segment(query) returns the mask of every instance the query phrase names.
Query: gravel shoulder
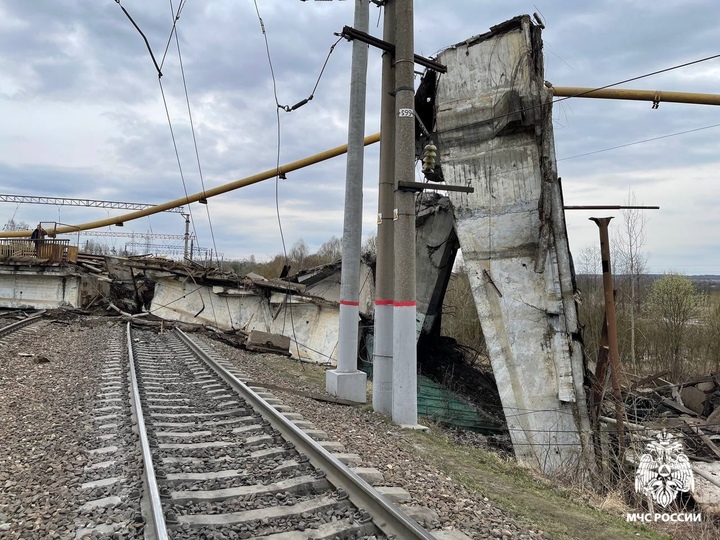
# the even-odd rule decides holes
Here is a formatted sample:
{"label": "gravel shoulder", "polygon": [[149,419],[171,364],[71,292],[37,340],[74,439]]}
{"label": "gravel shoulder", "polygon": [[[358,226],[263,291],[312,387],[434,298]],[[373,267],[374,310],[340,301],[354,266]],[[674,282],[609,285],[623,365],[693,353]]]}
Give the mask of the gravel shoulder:
{"label": "gravel shoulder", "polygon": [[623,508],[615,508],[610,512],[603,512],[584,503],[570,491],[560,489],[520,468],[512,461],[461,440],[441,428],[431,425],[428,433],[401,430],[381,415],[375,414],[370,405],[351,407],[318,401],[299,395],[297,391],[325,396],[325,367],[298,363],[283,357],[250,353],[207,339],[206,343],[220,355],[232,361],[251,381],[285,387],[291,391],[271,390],[274,394],[328,434],[330,438],[344,444],[347,452],[358,453],[363,459],[363,466],[378,468],[385,474],[386,484],[404,487],[412,496],[414,504],[428,507],[435,511],[443,528],[460,530],[473,538],[501,538],[618,539],[656,539],[669,537],[648,528],[627,524]]}
{"label": "gravel shoulder", "polygon": [[91,410],[96,387],[96,365],[92,345],[83,348],[82,343],[91,344],[92,329],[75,326],[71,329],[48,321],[43,321],[7,338],[0,354],[0,435],[2,449],[0,456],[0,538],[58,538],[75,537],[75,510],[84,499],[80,489],[83,467],[87,462],[83,434],[84,417]]}

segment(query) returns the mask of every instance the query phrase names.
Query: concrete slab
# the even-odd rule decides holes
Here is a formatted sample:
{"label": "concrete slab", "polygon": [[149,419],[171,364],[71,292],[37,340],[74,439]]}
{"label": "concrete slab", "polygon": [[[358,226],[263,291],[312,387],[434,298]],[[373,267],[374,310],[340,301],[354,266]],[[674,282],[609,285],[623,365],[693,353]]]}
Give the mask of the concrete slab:
{"label": "concrete slab", "polygon": [[179,450],[196,449],[219,448],[234,446],[238,446],[238,443],[227,441],[211,441],[213,442],[193,443],[159,443],[158,448],[161,449],[175,449]]}
{"label": "concrete slab", "polygon": [[316,440],[326,440],[328,436],[327,437],[327,433],[321,430],[317,429],[303,429],[303,432],[307,435]]}
{"label": "concrete slab", "polygon": [[115,484],[119,482],[124,482],[126,478],[122,477],[110,477],[81,484],[81,489],[93,489],[99,487],[103,487]]}
{"label": "concrete slab", "polygon": [[227,470],[201,473],[167,473],[166,477],[164,481],[169,482],[200,481],[204,481],[218,479],[229,478],[241,476],[247,476],[246,472],[242,470],[232,469]]}
{"label": "concrete slab", "polygon": [[92,449],[87,452],[91,455],[106,454],[115,453],[119,448],[116,446],[107,446],[105,447],[101,447],[96,449]]}
{"label": "concrete slab", "polygon": [[322,497],[289,506],[279,506],[258,510],[253,510],[223,514],[195,514],[178,516],[179,525],[187,524],[193,527],[199,527],[213,525],[235,525],[263,519],[280,519],[300,515],[304,513],[315,513],[344,505],[331,497]]}
{"label": "concrete slab", "polygon": [[75,534],[75,540],[80,540],[84,538],[111,537],[115,533],[113,532],[124,530],[129,523],[128,521],[124,521],[120,522],[107,524],[101,524],[90,528],[84,527],[77,530]]}
{"label": "concrete slab", "polygon": [[382,484],[384,481],[384,476],[382,472],[375,468],[354,467],[350,469],[361,478],[369,484],[375,486]]}
{"label": "concrete slab", "polygon": [[243,442],[248,445],[252,445],[265,443],[272,442],[274,438],[270,435],[265,434],[261,435],[248,437]]}
{"label": "concrete slab", "polygon": [[324,478],[320,479],[310,475],[292,478],[275,483],[243,486],[213,490],[172,491],[169,496],[175,504],[184,504],[188,502],[215,502],[237,497],[260,496],[289,492],[294,493],[316,493],[321,492],[329,487],[328,481]]}
{"label": "concrete slab", "polygon": [[281,447],[273,447],[251,452],[250,457],[254,459],[269,458],[277,457],[285,454],[286,450]]}
{"label": "concrete slab", "polygon": [[454,530],[441,530],[437,531],[432,531],[433,536],[438,540],[471,540],[473,539],[460,531]]}
{"label": "concrete slab", "polygon": [[439,517],[436,511],[429,508],[421,506],[404,504],[399,508],[407,515],[424,527],[429,527],[433,523],[439,522]]}
{"label": "concrete slab", "polygon": [[120,415],[116,413],[112,413],[114,414],[110,414],[98,416],[92,418],[96,421],[104,422],[105,421],[113,419],[119,418]]}
{"label": "concrete slab", "polygon": [[345,535],[350,535],[354,538],[367,537],[371,538],[376,531],[375,527],[372,523],[360,524],[355,520],[352,521],[346,519],[324,524],[316,528],[309,528],[302,531],[297,531],[278,533],[260,537],[254,537],[250,540],[306,540],[310,539],[317,540],[331,540],[336,538],[349,537]]}
{"label": "concrete slab", "polygon": [[207,413],[165,413],[151,412],[149,417],[156,418],[208,418],[228,416],[243,416],[248,412],[247,409],[241,409],[232,409]]}
{"label": "concrete slab", "polygon": [[344,464],[348,466],[356,466],[362,464],[362,459],[360,455],[352,453],[337,452],[333,452],[334,457]]}
{"label": "concrete slab", "polygon": [[357,371],[349,373],[329,369],[326,373],[326,389],[329,394],[336,397],[358,403],[366,403],[367,399],[367,374],[361,371]]}
{"label": "concrete slab", "polygon": [[257,424],[249,424],[251,425],[247,425],[240,427],[232,429],[232,433],[245,433],[264,429],[261,425]]}
{"label": "concrete slab", "polygon": [[163,437],[170,438],[168,437],[179,438],[191,438],[208,437],[213,435],[213,431],[203,430],[191,432],[179,432],[161,431],[155,433],[157,437]]}
{"label": "concrete slab", "polygon": [[404,488],[392,486],[379,486],[375,488],[375,489],[391,502],[395,504],[411,501],[411,496]]}
{"label": "concrete slab", "polygon": [[217,405],[220,408],[224,408],[228,407],[237,406],[241,404],[241,402],[237,400],[232,400],[230,401],[222,402]]}
{"label": "concrete slab", "polygon": [[335,441],[317,441],[320,446],[331,452],[336,453],[341,453],[345,451],[345,447],[342,443]]}
{"label": "concrete slab", "polygon": [[112,467],[116,464],[116,460],[107,460],[109,461],[104,461],[85,466],[83,471],[91,471],[106,468]]}
{"label": "concrete slab", "polygon": [[116,496],[111,496],[103,498],[89,501],[82,505],[80,508],[81,511],[91,511],[96,509],[101,508],[113,507],[119,505],[122,501],[120,497]]}

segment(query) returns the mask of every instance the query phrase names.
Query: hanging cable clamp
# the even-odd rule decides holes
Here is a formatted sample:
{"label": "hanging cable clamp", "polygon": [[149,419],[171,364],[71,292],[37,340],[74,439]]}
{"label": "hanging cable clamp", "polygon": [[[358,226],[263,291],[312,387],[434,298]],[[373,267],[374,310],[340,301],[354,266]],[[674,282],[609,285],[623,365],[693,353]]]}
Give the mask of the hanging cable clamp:
{"label": "hanging cable clamp", "polygon": [[298,101],[296,104],[291,107],[287,105],[286,105],[282,108],[287,112],[291,112],[297,109],[298,109],[304,105],[309,101],[312,101],[313,96],[311,93],[310,97],[308,97],[302,100],[303,101]]}
{"label": "hanging cable clamp", "polygon": [[652,106],[651,108],[653,109],[657,109],[659,108],[660,100],[660,92],[658,91],[656,91],[654,96]]}

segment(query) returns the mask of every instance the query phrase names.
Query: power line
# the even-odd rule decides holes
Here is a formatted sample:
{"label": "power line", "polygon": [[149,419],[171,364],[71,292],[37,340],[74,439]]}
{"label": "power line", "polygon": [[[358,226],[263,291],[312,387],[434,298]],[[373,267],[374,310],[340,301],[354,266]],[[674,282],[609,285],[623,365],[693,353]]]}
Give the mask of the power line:
{"label": "power line", "polygon": [[[279,110],[284,107],[280,106],[277,93],[277,84],[274,71],[267,33],[265,26],[259,11],[257,0],[253,0],[260,26],[263,34],[268,62],[272,80],[273,91],[276,107],[275,111],[277,131],[276,150],[275,202],[277,221],[279,229],[284,259],[284,264],[288,266],[288,259],[286,246],[280,211],[279,200],[279,193],[281,141],[281,122]],[[301,358],[300,351],[295,329],[293,312],[288,302],[289,294],[290,293],[286,292],[284,301],[285,309],[283,323],[284,327],[288,312],[290,313],[291,327],[296,348],[298,359]],[[283,326],[283,334],[285,329]]]}
{"label": "power line", "polygon": [[[220,256],[218,252],[210,211],[209,204],[205,195],[205,185],[199,153],[196,135],[187,86],[178,34],[176,24],[183,6],[187,0],[181,0],[178,6],[178,10],[173,19],[173,29],[171,32],[171,37],[174,33],[183,84],[194,147],[204,201],[205,201],[206,210],[213,248],[215,252],[217,261],[220,262]],[[233,319],[228,300],[226,297],[225,302],[231,328],[234,328]],[[169,0],[171,15],[173,12],[173,1]],[[222,269],[222,264],[217,265]]]}
{"label": "power line", "polygon": [[[186,81],[179,40],[176,24],[179,17],[179,13],[186,0],[181,0],[179,5],[178,12],[174,19],[173,25],[176,44],[184,91],[194,146],[195,153],[203,195],[205,202],[206,209],[213,247],[216,253],[218,252],[208,203],[205,197],[205,187],[204,180],[198,147],[197,140]],[[172,0],[169,0],[171,14],[174,12]]]}
{"label": "power line", "polygon": [[123,12],[144,40],[145,44],[153,62],[158,74],[158,77],[162,77],[161,69],[156,60],[151,47],[147,38],[143,32],[134,20],[129,13],[120,2],[120,0],[115,0]]}
{"label": "power line", "polygon": [[556,160],[557,162],[567,160],[574,159],[618,149],[640,144],[659,140],[676,136],[700,131],[717,127],[720,127],[720,123],[710,125],[683,131],[673,133],[655,137],[633,142],[602,149],[584,153],[562,158]]}

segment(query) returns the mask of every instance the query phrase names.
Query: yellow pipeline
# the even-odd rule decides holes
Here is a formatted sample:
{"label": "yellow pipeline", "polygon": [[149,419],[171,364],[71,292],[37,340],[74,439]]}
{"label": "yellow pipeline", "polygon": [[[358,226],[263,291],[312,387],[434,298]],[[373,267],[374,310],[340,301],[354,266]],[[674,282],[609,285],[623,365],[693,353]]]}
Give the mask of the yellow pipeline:
{"label": "yellow pipeline", "polygon": [[[205,191],[120,216],[73,226],[61,226],[52,231],[52,234],[62,234],[97,228],[126,222],[198,201],[203,198],[208,198],[256,183],[318,163],[343,154],[347,152],[347,145],[342,145],[291,163],[242,179],[237,180]],[[26,237],[31,236],[32,230],[24,231],[0,232],[0,238]],[[374,144],[380,140],[380,132],[364,138],[364,145]]]}
{"label": "yellow pipeline", "polygon": [[712,94],[642,90],[609,88],[597,89],[582,87],[572,87],[554,86],[550,88],[557,97],[574,97],[649,101],[654,103],[667,102],[713,105],[720,105],[720,94]]}

